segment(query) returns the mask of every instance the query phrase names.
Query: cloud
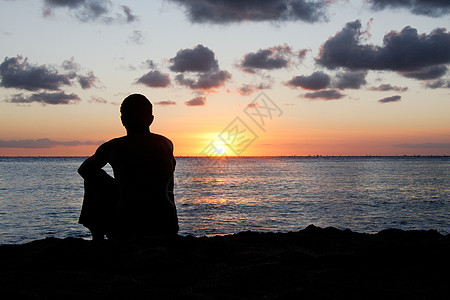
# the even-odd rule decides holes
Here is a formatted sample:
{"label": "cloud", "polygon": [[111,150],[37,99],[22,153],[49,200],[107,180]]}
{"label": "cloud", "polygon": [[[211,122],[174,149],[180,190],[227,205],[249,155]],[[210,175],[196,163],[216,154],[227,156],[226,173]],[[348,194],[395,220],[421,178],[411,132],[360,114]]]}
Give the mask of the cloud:
{"label": "cloud", "polygon": [[450,143],[433,143],[430,142],[426,143],[417,143],[419,144],[408,143],[398,144],[394,146],[405,148],[420,149],[428,149],[432,148],[439,149],[449,149],[450,147]]}
{"label": "cloud", "polygon": [[139,19],[132,12],[128,6],[123,5],[115,9],[112,4],[112,1],[108,0],[44,0],[43,17],[49,17],[53,15],[55,9],[67,8],[78,21],[87,22],[100,21],[107,24],[116,23],[132,23],[137,21]]}
{"label": "cloud", "polygon": [[438,80],[432,81],[428,83],[427,83],[426,87],[429,88],[433,89],[442,88],[450,88],[450,80],[444,80],[440,79]]}
{"label": "cloud", "polygon": [[446,0],[436,0],[432,1],[428,0],[368,0],[374,10],[380,10],[388,8],[404,8],[408,9],[413,13],[419,15],[424,15],[434,17],[439,17],[450,13],[450,2]]}
{"label": "cloud", "polygon": [[220,70],[221,71],[217,71],[206,73],[201,73],[197,75],[194,79],[187,77],[183,74],[179,74],[175,77],[178,84],[183,85],[195,90],[206,90],[211,89],[218,88],[225,85],[225,82],[231,78],[231,74],[229,72]]}
{"label": "cloud", "polygon": [[364,71],[350,71],[339,73],[336,76],[335,82],[331,83],[330,76],[321,71],[313,72],[310,76],[297,76],[292,78],[286,85],[293,87],[300,87],[304,89],[311,90],[321,90],[327,88],[332,87],[340,89],[359,89],[362,85],[366,84],[365,78],[368,72]]}
{"label": "cloud", "polygon": [[166,101],[161,101],[153,103],[156,105],[165,106],[167,106],[176,105],[177,103],[173,101],[168,100]]}
{"label": "cloud", "polygon": [[62,63],[62,67],[64,70],[71,71],[79,71],[81,67],[77,62],[76,63],[74,58],[73,56],[70,60],[66,60]]}
{"label": "cloud", "polygon": [[[170,61],[173,64],[168,68],[172,71],[180,73],[175,78],[177,83],[181,85],[186,86],[194,90],[205,90],[217,88],[222,86],[231,78],[231,74],[228,72],[223,70],[219,70],[218,62],[213,51],[200,44],[192,49],[183,49],[178,51],[175,57],[171,58]],[[187,75],[183,74],[186,72],[191,73]]]}
{"label": "cloud", "polygon": [[92,103],[106,104],[109,102],[105,99],[101,97],[97,97],[93,96],[92,95],[91,100],[88,101]]}
{"label": "cloud", "polygon": [[157,67],[153,60],[147,59],[147,60],[141,63],[141,66],[142,64],[144,68],[147,68],[153,70],[157,68]]}
{"label": "cloud", "polygon": [[288,82],[285,84],[292,87],[300,87],[304,89],[311,90],[318,90],[323,89],[329,87],[330,83],[330,77],[326,74],[320,71],[318,71],[313,73],[309,76],[302,76],[304,75],[294,77]]}
{"label": "cloud", "polygon": [[291,47],[287,45],[277,46],[265,49],[261,49],[254,53],[250,53],[246,54],[240,63],[239,67],[246,72],[255,73],[259,70],[270,70],[286,68],[292,63],[294,59],[302,59],[306,54],[308,50],[302,50],[298,52],[294,52]]}
{"label": "cloud", "polygon": [[67,94],[63,92],[53,93],[49,93],[43,92],[45,93],[39,93],[33,94],[28,96],[23,94],[19,94],[13,95],[10,99],[6,100],[7,102],[21,104],[27,104],[35,102],[40,103],[44,105],[48,104],[52,105],[69,104],[73,104],[78,102],[81,100],[77,95],[73,93],[71,94]]}
{"label": "cloud", "polygon": [[111,1],[93,0],[62,0],[64,1],[56,0],[44,0],[45,4],[44,12],[44,16],[52,14],[52,9],[65,7],[75,12],[75,17],[79,20],[85,22],[96,20],[105,15],[109,12]]}
{"label": "cloud", "polygon": [[367,83],[365,79],[367,72],[365,71],[350,71],[343,73],[339,73],[337,76],[337,81],[334,85],[336,88],[341,89],[359,89],[359,88]]}
{"label": "cloud", "polygon": [[241,67],[253,73],[252,69],[264,69],[268,70],[284,68],[288,65],[288,60],[284,56],[282,51],[278,51],[272,48],[267,49],[261,49],[255,53],[246,54],[241,63]]}
{"label": "cloud", "polygon": [[94,87],[96,82],[98,82],[98,78],[94,75],[92,71],[90,72],[89,72],[87,76],[79,75],[78,76],[78,81],[83,89],[88,89]]}
{"label": "cloud", "polygon": [[361,23],[358,19],[356,21],[347,23],[345,27],[333,37],[329,38],[322,46],[320,52],[317,63],[330,69],[341,67],[356,70],[389,70],[408,73],[407,72],[422,70],[431,67],[450,63],[450,34],[444,29],[439,28],[434,30],[429,34],[418,34],[416,29],[407,26],[399,32],[392,31],[384,36],[382,47],[368,44],[362,44],[361,41],[365,33],[361,29]]}
{"label": "cloud", "polygon": [[178,51],[175,57],[171,58],[170,61],[173,64],[168,68],[172,71],[177,72],[207,72],[216,71],[219,69],[218,62],[215,58],[214,52],[208,48],[204,46],[200,44],[192,49],[183,49]]}
{"label": "cloud", "polygon": [[425,80],[436,79],[441,77],[446,74],[447,70],[447,67],[443,65],[439,65],[441,66],[436,66],[426,67],[422,69],[416,71],[406,72],[402,74],[403,76],[420,80]]}
{"label": "cloud", "polygon": [[128,23],[132,23],[138,20],[138,17],[132,13],[131,9],[127,6],[123,5],[120,7],[122,8],[124,13],[126,17],[126,22]]}
{"label": "cloud", "polygon": [[215,1],[213,0],[170,0],[184,8],[189,20],[193,23],[211,23],[224,24],[236,22],[253,21],[295,21],[299,20],[311,23],[326,19],[326,8],[329,1],[321,0],[263,0],[265,1],[255,0],[240,1],[232,0]]}
{"label": "cloud", "polygon": [[56,141],[46,138],[41,139],[33,140],[0,140],[0,148],[25,148],[30,149],[49,148],[57,146],[70,146],[91,145],[98,145],[103,143],[103,141],[94,142],[90,141],[80,142],[82,141]]}
{"label": "cloud", "polygon": [[186,105],[189,106],[202,106],[206,105],[206,97],[200,96],[199,96],[185,102]]}
{"label": "cloud", "polygon": [[129,36],[128,41],[135,44],[142,45],[144,40],[144,36],[141,31],[137,30],[134,30],[131,36]]}
{"label": "cloud", "polygon": [[398,95],[394,96],[388,97],[378,100],[379,103],[383,103],[398,102],[401,100],[401,96]]}
{"label": "cloud", "polygon": [[341,94],[339,91],[332,89],[328,90],[326,90],[318,91],[310,93],[306,93],[304,96],[305,98],[314,99],[331,100],[335,100],[343,98],[346,95]]}
{"label": "cloud", "polygon": [[72,81],[77,79],[80,85],[84,90],[95,86],[95,83],[99,81],[92,71],[85,75],[80,75],[75,72],[80,69],[80,65],[74,61],[73,57],[69,60],[65,60],[61,66],[67,73],[60,73],[55,67],[46,65],[34,65],[28,62],[28,59],[18,55],[18,56],[11,58],[6,57],[0,65],[0,78],[1,76],[0,86],[7,88],[12,88],[30,91],[48,90],[51,91],[60,91],[63,86],[72,86]]}
{"label": "cloud", "polygon": [[238,88],[238,93],[242,96],[247,96],[252,94],[256,91],[260,90],[267,89],[271,88],[271,85],[269,84],[260,83],[259,85],[246,84]]}
{"label": "cloud", "polygon": [[160,71],[156,70],[151,70],[146,74],[141,77],[137,80],[137,83],[143,84],[149,87],[158,88],[164,88],[169,86],[171,82],[168,74],[161,73]]}
{"label": "cloud", "polygon": [[390,84],[382,84],[377,87],[371,87],[368,89],[375,91],[391,91],[404,92],[408,90],[408,88],[407,87],[403,87],[393,86]]}
{"label": "cloud", "polygon": [[60,89],[61,86],[66,85],[71,85],[70,79],[72,79],[73,75],[61,74],[54,68],[45,65],[37,66],[29,64],[27,58],[23,59],[22,55],[11,58],[6,57],[4,61],[0,65],[0,73],[1,79],[0,86],[7,88],[11,88],[22,89],[30,91],[36,91],[42,89],[51,90],[55,91]]}

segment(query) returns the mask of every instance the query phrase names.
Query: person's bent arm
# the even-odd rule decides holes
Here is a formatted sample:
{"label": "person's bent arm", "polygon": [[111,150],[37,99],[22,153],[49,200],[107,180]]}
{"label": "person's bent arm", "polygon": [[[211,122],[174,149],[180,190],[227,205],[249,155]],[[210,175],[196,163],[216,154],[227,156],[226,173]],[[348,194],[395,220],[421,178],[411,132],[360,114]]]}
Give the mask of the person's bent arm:
{"label": "person's bent arm", "polygon": [[93,176],[94,176],[100,172],[105,172],[105,171],[101,169],[107,164],[107,160],[108,158],[106,153],[105,144],[99,147],[95,153],[95,154],[85,160],[78,169],[78,173],[80,174],[83,179],[87,179]]}

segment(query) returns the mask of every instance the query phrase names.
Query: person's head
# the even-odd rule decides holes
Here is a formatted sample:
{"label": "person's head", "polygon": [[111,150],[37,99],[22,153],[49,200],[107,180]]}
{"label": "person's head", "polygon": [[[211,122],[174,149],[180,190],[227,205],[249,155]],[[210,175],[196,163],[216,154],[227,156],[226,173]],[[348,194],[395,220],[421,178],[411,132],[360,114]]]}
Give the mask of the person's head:
{"label": "person's head", "polygon": [[153,121],[154,117],[152,112],[153,108],[151,103],[144,95],[138,94],[132,94],[125,98],[122,103],[120,108],[121,116],[122,123],[128,131],[140,131],[147,130]]}

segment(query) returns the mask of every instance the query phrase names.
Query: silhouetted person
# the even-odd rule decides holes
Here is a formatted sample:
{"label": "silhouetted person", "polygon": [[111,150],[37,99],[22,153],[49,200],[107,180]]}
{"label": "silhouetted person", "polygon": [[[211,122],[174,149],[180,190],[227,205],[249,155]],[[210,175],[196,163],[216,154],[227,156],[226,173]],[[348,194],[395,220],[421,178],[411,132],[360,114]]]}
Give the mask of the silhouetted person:
{"label": "silhouetted person", "polygon": [[[173,191],[173,175],[176,162],[173,155],[173,146],[171,141],[163,136],[149,132],[149,127],[153,121],[152,104],[145,96],[138,94],[133,94],[124,99],[120,109],[122,123],[126,129],[128,135],[113,139],[103,144],[96,150],[95,154],[84,161],[77,171],[84,178],[85,188],[85,194],[79,222],[85,226],[91,231],[94,240],[103,239],[105,233],[108,238],[163,234],[176,234],[179,230]],[[112,166],[114,178],[110,176],[102,169],[108,162]]]}

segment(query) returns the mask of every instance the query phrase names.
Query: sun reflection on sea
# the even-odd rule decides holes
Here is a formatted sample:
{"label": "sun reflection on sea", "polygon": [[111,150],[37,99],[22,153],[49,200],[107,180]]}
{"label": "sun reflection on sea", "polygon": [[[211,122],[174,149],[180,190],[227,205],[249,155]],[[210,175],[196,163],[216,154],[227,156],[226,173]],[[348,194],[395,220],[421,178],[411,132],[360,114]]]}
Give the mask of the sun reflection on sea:
{"label": "sun reflection on sea", "polygon": [[193,200],[194,203],[198,204],[202,204],[219,205],[228,205],[229,203],[228,199],[223,198],[207,197],[201,197],[203,198],[198,198]]}

